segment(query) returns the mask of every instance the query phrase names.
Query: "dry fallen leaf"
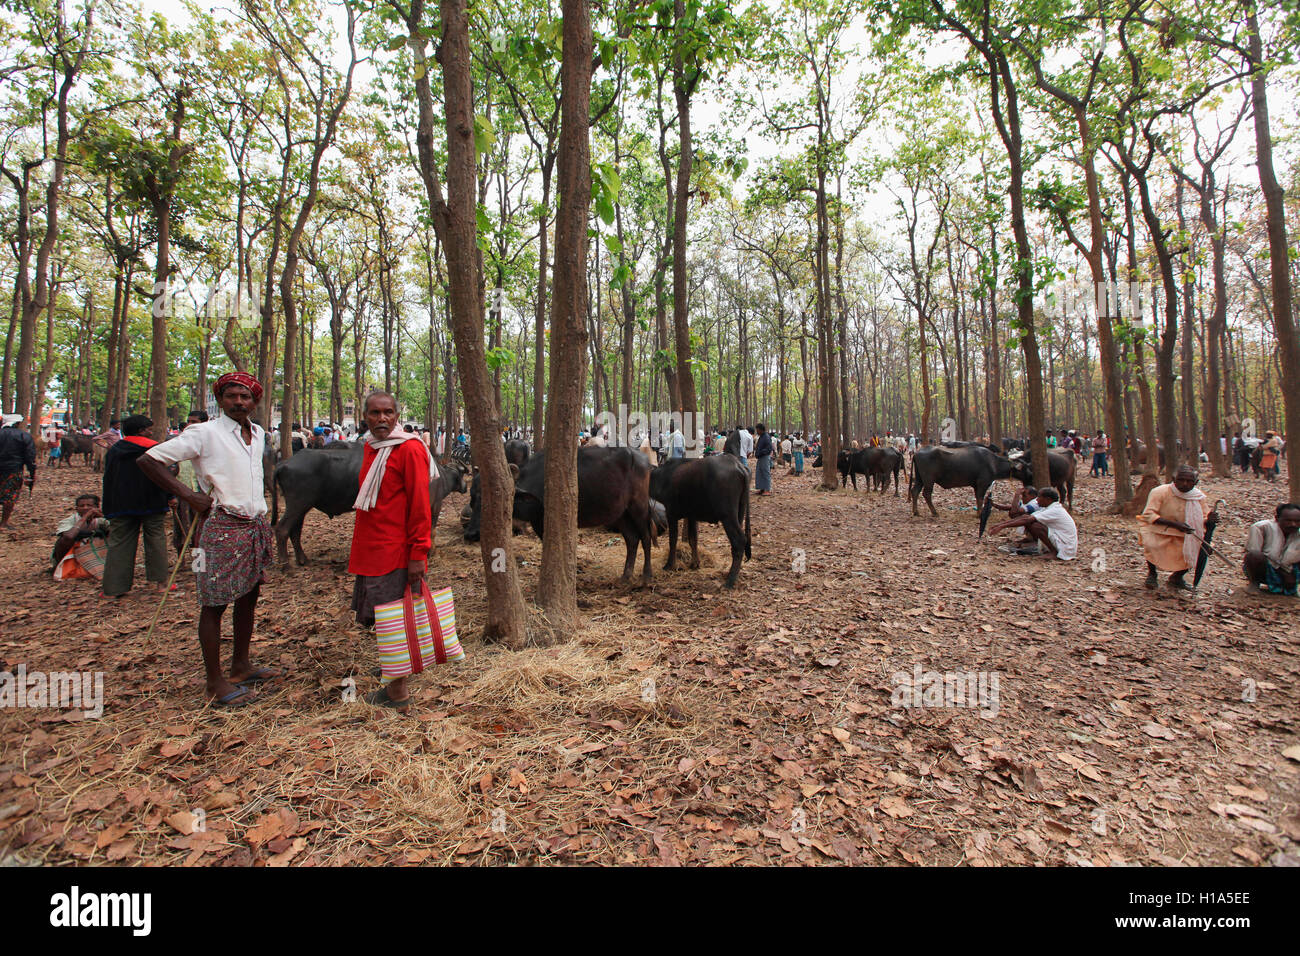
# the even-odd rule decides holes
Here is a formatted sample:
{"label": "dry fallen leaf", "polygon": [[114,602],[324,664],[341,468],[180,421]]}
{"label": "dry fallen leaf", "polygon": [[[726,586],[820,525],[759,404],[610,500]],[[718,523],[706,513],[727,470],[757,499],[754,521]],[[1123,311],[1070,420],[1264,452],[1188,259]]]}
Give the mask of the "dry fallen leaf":
{"label": "dry fallen leaf", "polygon": [[896,819],[902,817],[907,817],[913,815],[914,811],[908,806],[903,798],[896,796],[887,796],[880,801],[879,808],[891,817]]}
{"label": "dry fallen leaf", "polygon": [[196,817],[191,813],[187,811],[179,811],[172,814],[166,818],[166,822],[178,833],[188,836],[194,832]]}
{"label": "dry fallen leaf", "polygon": [[1142,731],[1150,737],[1167,740],[1172,740],[1176,739],[1177,734],[1169,728],[1156,723],[1149,723],[1143,726]]}

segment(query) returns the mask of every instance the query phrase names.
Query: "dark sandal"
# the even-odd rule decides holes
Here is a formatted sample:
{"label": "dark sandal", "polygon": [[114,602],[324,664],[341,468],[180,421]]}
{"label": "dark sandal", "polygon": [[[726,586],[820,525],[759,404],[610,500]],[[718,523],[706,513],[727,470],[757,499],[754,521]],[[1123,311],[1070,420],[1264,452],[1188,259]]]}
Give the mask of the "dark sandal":
{"label": "dark sandal", "polygon": [[400,701],[395,700],[389,697],[385,688],[381,688],[365,695],[364,700],[367,703],[373,705],[401,711],[408,709],[410,701],[409,697]]}
{"label": "dark sandal", "polygon": [[230,709],[243,707],[252,703],[258,699],[257,695],[247,688],[237,685],[237,689],[223,696],[209,699],[213,707]]}
{"label": "dark sandal", "polygon": [[1037,548],[1024,548],[1011,545],[1001,545],[997,549],[1003,553],[1015,556],[1028,556],[1037,555],[1040,553]]}

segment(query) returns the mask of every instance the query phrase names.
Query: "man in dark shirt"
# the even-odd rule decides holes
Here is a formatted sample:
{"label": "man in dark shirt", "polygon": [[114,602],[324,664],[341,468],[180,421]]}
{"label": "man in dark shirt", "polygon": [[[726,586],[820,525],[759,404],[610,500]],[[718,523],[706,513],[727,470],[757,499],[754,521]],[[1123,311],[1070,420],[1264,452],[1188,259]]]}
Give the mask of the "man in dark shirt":
{"label": "man in dark shirt", "polygon": [[104,457],[103,514],[111,522],[103,580],[103,597],[119,597],[130,590],[133,582],[137,544],[142,530],[144,537],[146,578],[161,590],[165,587],[168,574],[168,552],[166,536],[166,517],[168,510],[168,494],[143,475],[138,466],[138,460],[145,451],[157,443],[143,435],[154,423],[145,415],[133,415],[122,421],[123,438],[112,446]]}
{"label": "man in dark shirt", "polygon": [[22,470],[25,466],[29,470],[28,486],[34,485],[36,467],[34,442],[31,435],[20,426],[24,416],[17,414],[4,415],[0,432],[0,528],[7,528],[13,510],[22,489]]}

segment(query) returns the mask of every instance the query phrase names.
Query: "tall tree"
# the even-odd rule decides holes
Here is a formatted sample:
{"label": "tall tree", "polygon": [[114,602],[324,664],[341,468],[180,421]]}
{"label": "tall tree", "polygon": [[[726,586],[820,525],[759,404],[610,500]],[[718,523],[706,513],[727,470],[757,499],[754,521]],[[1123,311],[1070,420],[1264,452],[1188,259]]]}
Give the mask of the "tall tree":
{"label": "tall tree", "polygon": [[[486,363],[476,236],[477,212],[475,169],[476,139],[467,0],[442,0],[439,30],[435,30],[425,22],[425,0],[385,0],[403,23],[411,52],[418,109],[417,152],[419,172],[426,191],[430,215],[447,260],[452,325],[465,404],[475,444],[475,458],[482,490],[481,553],[484,562],[488,617],[483,636],[517,649],[526,643],[526,613],[513,554],[511,519],[514,487],[501,442],[495,439],[502,431],[501,415],[492,399],[492,386]],[[434,137],[435,104],[428,73],[427,42],[436,35],[441,37],[438,61],[442,68],[446,145],[446,192],[444,196]]]}
{"label": "tall tree", "polygon": [[[45,228],[35,251],[35,275],[30,274],[31,239],[21,240],[17,280],[20,309],[19,347],[15,367],[15,408],[27,418],[29,431],[36,435],[43,412],[34,395],[33,368],[36,328],[49,304],[53,249],[60,236],[60,207],[71,135],[71,96],[93,43],[95,0],[88,0],[77,20],[68,21],[63,0],[51,4],[40,3],[24,4],[27,40],[48,71],[49,83],[38,98],[42,151],[39,158],[28,160],[20,176],[6,167],[3,171],[20,195],[19,229],[27,236],[29,172],[49,161],[52,167],[45,188]],[[52,122],[54,131],[52,144],[48,130]]]}
{"label": "tall tree", "polygon": [[578,495],[576,446],[565,442],[563,436],[575,435],[581,426],[582,394],[586,372],[587,326],[587,226],[591,192],[591,172],[589,139],[593,41],[588,0],[563,0],[563,50],[561,68],[562,116],[559,149],[559,208],[556,225],[555,276],[551,318],[550,395],[546,418],[546,433],[558,439],[552,442],[545,459],[545,525],[538,600],[554,624],[563,624],[577,618],[577,554]]}

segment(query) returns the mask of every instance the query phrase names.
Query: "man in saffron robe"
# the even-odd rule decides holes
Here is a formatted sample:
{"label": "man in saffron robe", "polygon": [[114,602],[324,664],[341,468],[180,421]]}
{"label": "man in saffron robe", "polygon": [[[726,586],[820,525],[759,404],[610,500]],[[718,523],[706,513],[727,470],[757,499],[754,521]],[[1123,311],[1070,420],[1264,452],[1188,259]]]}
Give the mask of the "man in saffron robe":
{"label": "man in saffron robe", "polygon": [[1151,590],[1158,586],[1157,570],[1171,572],[1166,586],[1177,590],[1191,591],[1191,587],[1184,579],[1186,572],[1195,568],[1205,530],[1217,523],[1217,513],[1213,511],[1206,515],[1202,504],[1207,495],[1195,486],[1200,478],[1198,472],[1187,464],[1178,468],[1173,482],[1157,486],[1150,492],[1146,508],[1137,518],[1142,524],[1139,532],[1149,571],[1144,585]]}

